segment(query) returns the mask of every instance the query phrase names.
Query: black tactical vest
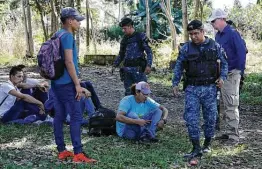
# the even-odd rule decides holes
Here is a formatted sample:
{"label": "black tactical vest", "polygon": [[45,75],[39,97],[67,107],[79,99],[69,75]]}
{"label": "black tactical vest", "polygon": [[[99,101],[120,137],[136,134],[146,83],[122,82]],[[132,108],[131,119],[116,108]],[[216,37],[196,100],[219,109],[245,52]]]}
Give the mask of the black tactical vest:
{"label": "black tactical vest", "polygon": [[218,68],[217,59],[218,61],[217,51],[215,47],[215,41],[209,38],[209,42],[203,46],[201,46],[205,48],[201,51],[199,46],[191,42],[189,42],[188,47],[188,57],[183,63],[185,71],[186,79],[186,84],[188,85],[192,85],[196,86],[201,85],[205,85],[214,84],[217,78],[217,72]]}

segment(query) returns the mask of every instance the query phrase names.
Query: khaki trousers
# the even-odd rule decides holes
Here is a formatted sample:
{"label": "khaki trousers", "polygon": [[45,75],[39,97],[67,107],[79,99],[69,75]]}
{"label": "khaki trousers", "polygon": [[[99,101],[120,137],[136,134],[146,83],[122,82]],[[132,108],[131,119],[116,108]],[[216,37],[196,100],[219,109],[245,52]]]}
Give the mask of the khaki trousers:
{"label": "khaki trousers", "polygon": [[226,134],[232,139],[239,141],[239,112],[238,108],[239,104],[239,89],[241,74],[240,76],[241,71],[239,70],[234,69],[228,73],[227,79],[225,81],[221,89],[222,99],[224,107],[224,112],[220,111],[223,113],[225,120],[225,134]]}

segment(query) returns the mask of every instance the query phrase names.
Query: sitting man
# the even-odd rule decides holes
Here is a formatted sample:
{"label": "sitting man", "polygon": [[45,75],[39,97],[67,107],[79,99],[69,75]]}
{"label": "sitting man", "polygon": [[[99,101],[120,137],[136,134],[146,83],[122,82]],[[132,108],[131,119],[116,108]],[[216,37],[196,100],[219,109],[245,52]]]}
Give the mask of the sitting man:
{"label": "sitting man", "polygon": [[[88,117],[91,117],[95,112],[95,110],[97,110],[100,108],[102,108],[100,101],[95,91],[91,82],[88,82],[84,81],[80,83],[81,87],[84,88],[85,93],[85,97],[81,98],[80,102],[81,108],[81,112],[85,113],[84,112],[86,111],[88,115]],[[54,115],[54,94],[52,90],[53,89],[49,89],[48,96],[48,98],[45,103],[45,110],[51,114]],[[70,121],[70,117],[68,113],[66,119],[66,123],[69,123]],[[87,124],[88,122],[87,120],[83,119],[82,124],[83,125]]]}
{"label": "sitting man", "polygon": [[25,112],[25,108],[30,104],[36,105],[37,108],[33,110],[29,109],[30,114],[37,114],[39,113],[41,115],[45,114],[44,107],[43,103],[42,102],[27,94],[25,94],[21,93],[18,89],[18,85],[22,82],[24,77],[23,68],[19,66],[16,66],[12,67],[9,73],[9,80],[1,85],[0,90],[0,121],[4,123],[10,122],[16,120],[23,118],[24,123],[29,123],[35,120],[35,115],[34,117],[33,115],[34,119],[29,118],[24,114]]}
{"label": "sitting man", "polygon": [[163,128],[164,124],[166,124],[167,116],[169,111],[164,107],[157,103],[149,97],[150,92],[151,94],[150,88],[148,83],[142,81],[138,83],[131,86],[131,91],[132,95],[124,97],[121,101],[118,108],[118,112],[116,118],[117,122],[116,123],[116,131],[119,136],[123,138],[142,141],[143,142],[154,142],[159,141],[155,138],[156,136],[156,131],[157,127]]}

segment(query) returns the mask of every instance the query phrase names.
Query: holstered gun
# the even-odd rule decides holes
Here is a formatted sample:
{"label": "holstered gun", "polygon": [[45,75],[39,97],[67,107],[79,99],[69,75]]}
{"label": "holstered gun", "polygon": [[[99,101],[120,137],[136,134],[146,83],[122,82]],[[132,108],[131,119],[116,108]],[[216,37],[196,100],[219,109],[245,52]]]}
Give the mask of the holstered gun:
{"label": "holstered gun", "polygon": [[125,72],[124,68],[120,68],[119,72],[120,76],[120,80],[123,81],[124,81],[125,77]]}

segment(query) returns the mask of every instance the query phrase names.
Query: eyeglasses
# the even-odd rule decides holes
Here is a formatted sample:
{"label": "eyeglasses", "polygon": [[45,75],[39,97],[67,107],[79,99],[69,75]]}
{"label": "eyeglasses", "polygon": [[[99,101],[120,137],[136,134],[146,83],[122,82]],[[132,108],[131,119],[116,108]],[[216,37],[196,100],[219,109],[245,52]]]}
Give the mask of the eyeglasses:
{"label": "eyeglasses", "polygon": [[214,22],[218,19],[214,19],[216,20],[212,20],[211,23],[216,23]]}

